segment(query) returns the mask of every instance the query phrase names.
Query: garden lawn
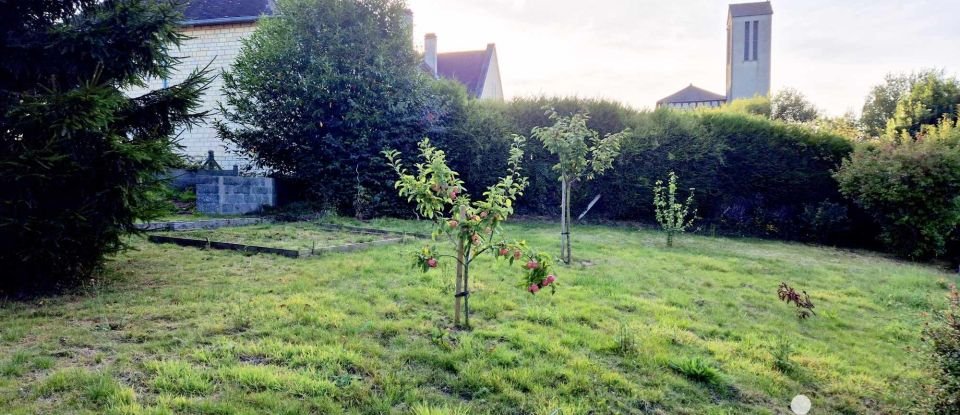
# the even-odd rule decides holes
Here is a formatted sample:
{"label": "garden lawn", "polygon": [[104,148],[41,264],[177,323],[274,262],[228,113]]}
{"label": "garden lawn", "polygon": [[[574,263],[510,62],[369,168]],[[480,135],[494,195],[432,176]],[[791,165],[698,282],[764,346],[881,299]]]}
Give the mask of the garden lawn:
{"label": "garden lawn", "polygon": [[[301,259],[151,244],[135,237],[134,248],[109,262],[104,282],[93,282],[76,294],[27,302],[6,302],[0,308],[0,413],[255,414],[273,413],[560,414],[615,413],[705,414],[786,413],[790,399],[800,392],[812,398],[815,413],[904,413],[928,377],[917,349],[926,312],[943,305],[945,290],[954,277],[931,267],[898,262],[873,254],[766,241],[685,236],[676,248],[665,249],[663,234],[623,227],[579,226],[573,232],[575,266],[560,269],[558,293],[531,295],[521,288],[519,267],[484,258],[472,270],[472,331],[451,330],[453,267],[448,261],[426,275],[410,268],[414,244],[383,246],[359,252]],[[506,227],[508,233],[525,237],[534,246],[558,252],[558,225],[533,223]],[[810,293],[818,315],[800,322],[793,306],[778,301],[776,291],[781,280]],[[423,223],[378,220],[375,225],[422,231]]]}

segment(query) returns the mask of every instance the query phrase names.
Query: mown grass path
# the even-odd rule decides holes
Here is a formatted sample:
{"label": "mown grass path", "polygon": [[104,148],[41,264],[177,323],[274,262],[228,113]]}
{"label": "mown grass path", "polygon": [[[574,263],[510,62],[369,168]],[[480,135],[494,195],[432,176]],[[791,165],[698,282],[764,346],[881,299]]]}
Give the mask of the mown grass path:
{"label": "mown grass path", "polygon": [[[676,248],[666,249],[661,233],[625,228],[581,226],[574,229],[575,266],[560,269],[558,294],[530,296],[519,284],[518,270],[485,258],[473,272],[473,331],[450,331],[452,263],[424,275],[410,268],[411,244],[298,260],[274,256],[200,250],[133,240],[134,249],[109,263],[106,283],[93,283],[80,293],[24,303],[4,303],[0,309],[0,413],[258,414],[267,413],[454,413],[537,414],[634,413],[697,414],[787,413],[787,403],[798,392],[811,396],[816,413],[904,413],[918,395],[926,374],[916,352],[925,312],[944,304],[945,288],[954,278],[931,267],[894,261],[875,254],[766,241],[695,237],[681,237]],[[777,301],[776,288],[782,280],[811,294],[818,316],[799,322],[792,306]],[[508,226],[507,231],[545,249],[557,250],[557,225],[533,223]],[[383,220],[376,225],[415,230],[424,224]]]}

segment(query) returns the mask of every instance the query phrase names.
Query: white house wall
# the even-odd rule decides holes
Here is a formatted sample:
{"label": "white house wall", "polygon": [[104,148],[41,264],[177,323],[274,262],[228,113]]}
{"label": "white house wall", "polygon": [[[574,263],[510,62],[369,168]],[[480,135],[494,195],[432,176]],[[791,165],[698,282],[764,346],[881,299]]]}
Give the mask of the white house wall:
{"label": "white house wall", "polygon": [[491,55],[491,59],[489,63],[483,89],[479,97],[481,99],[488,99],[500,101],[504,101],[504,96],[497,55],[496,50],[494,50]]}
{"label": "white house wall", "polygon": [[210,150],[214,151],[216,160],[225,169],[231,169],[234,165],[245,166],[250,162],[227,151],[227,145],[218,138],[213,121],[220,118],[218,103],[223,97],[222,91],[223,81],[220,75],[222,70],[229,69],[239,54],[242,40],[249,36],[256,28],[256,23],[243,23],[211,26],[197,26],[184,28],[183,33],[191,37],[182,43],[179,50],[173,53],[183,59],[177,71],[167,80],[156,79],[149,81],[149,89],[137,89],[127,92],[132,96],[139,96],[149,91],[180,83],[194,68],[202,68],[209,63],[212,76],[216,76],[203,97],[200,110],[210,111],[211,115],[206,124],[195,127],[188,131],[183,131],[180,136],[180,144],[184,146],[183,153],[192,159],[203,161]]}

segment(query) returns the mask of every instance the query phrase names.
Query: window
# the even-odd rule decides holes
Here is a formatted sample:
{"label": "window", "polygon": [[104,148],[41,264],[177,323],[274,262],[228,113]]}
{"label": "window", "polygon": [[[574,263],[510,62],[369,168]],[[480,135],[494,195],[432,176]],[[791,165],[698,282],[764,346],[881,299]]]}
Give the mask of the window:
{"label": "window", "polygon": [[745,24],[744,50],[744,61],[750,61],[750,39],[751,29],[750,23],[748,20]]}
{"label": "window", "polygon": [[753,23],[753,51],[752,60],[758,60],[758,49],[759,27],[759,21],[754,20]]}

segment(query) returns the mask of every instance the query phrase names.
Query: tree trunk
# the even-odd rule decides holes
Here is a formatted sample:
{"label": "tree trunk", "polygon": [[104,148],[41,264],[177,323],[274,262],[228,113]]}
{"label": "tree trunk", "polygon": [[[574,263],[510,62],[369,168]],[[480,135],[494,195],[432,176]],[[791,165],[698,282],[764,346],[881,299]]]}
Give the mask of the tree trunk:
{"label": "tree trunk", "polygon": [[[464,314],[464,327],[468,328],[470,327],[469,290],[469,266],[471,259],[469,253],[464,258],[465,263],[463,275],[463,292]],[[468,251],[472,249],[472,247],[466,249]]]}
{"label": "tree trunk", "polygon": [[[465,274],[465,241],[457,234],[457,266],[455,288],[455,301],[454,326],[460,327],[461,305],[461,293],[465,290],[464,286]],[[462,223],[465,221],[466,217],[465,209],[461,208],[459,212],[457,212],[457,219]]]}
{"label": "tree trunk", "polygon": [[455,294],[454,306],[455,310],[454,315],[454,326],[460,326],[461,304],[461,298],[460,294],[463,288],[464,274],[464,268],[463,264],[464,258],[464,243],[462,239],[460,239],[457,246],[457,267],[456,271]]}
{"label": "tree trunk", "polygon": [[565,177],[561,177],[561,182],[561,249],[560,260],[565,263],[567,262],[567,240],[568,236],[567,215],[568,205],[567,182]]}
{"label": "tree trunk", "polygon": [[573,184],[567,183],[567,225],[567,257],[565,261],[569,266],[573,259],[573,255],[572,244],[570,241],[570,228],[573,227],[573,217],[570,213],[570,194],[573,189]]}

